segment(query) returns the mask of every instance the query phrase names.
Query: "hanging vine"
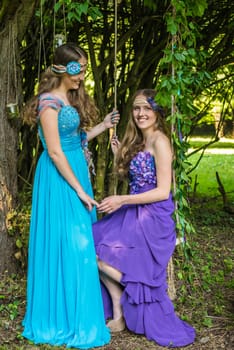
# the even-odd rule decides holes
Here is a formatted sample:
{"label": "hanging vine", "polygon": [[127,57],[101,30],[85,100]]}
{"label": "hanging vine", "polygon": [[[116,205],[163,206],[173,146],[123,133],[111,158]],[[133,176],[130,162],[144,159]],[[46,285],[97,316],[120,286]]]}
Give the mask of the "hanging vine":
{"label": "hanging vine", "polygon": [[161,62],[161,69],[168,72],[163,75],[157,88],[158,92],[156,100],[171,111],[169,118],[171,126],[172,141],[174,153],[174,165],[173,187],[176,206],[175,210],[178,238],[186,258],[190,256],[190,248],[187,236],[195,231],[190,220],[190,206],[188,200],[188,192],[190,189],[191,181],[188,173],[188,169],[190,165],[187,155],[189,145],[187,138],[191,132],[192,122],[192,116],[196,115],[197,110],[193,103],[195,96],[196,88],[210,76],[201,69],[205,56],[205,52],[196,52],[196,35],[197,33],[196,24],[189,19],[199,16],[202,16],[207,5],[207,0],[191,1],[178,1],[172,0],[170,9],[166,14],[167,31],[170,33],[170,39],[164,52],[164,56]]}

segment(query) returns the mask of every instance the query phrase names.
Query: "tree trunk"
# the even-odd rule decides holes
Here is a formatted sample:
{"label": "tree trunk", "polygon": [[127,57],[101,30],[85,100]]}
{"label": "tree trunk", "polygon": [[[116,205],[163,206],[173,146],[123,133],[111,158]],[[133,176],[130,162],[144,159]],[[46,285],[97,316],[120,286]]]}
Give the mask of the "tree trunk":
{"label": "tree trunk", "polygon": [[[21,42],[33,13],[37,1],[27,0],[15,1],[13,2],[9,0],[1,3],[0,12],[0,21],[1,25],[0,30],[0,74],[1,78],[0,83],[0,146],[0,239],[0,274],[6,271],[11,273],[16,271],[16,261],[14,257],[14,237],[8,235],[8,218],[9,212],[16,206],[17,186],[17,154],[18,140],[19,110],[22,103],[22,86],[20,76],[20,71],[21,67],[20,62],[20,50]],[[7,107],[10,103],[12,107]],[[9,113],[10,108],[13,110]]]}

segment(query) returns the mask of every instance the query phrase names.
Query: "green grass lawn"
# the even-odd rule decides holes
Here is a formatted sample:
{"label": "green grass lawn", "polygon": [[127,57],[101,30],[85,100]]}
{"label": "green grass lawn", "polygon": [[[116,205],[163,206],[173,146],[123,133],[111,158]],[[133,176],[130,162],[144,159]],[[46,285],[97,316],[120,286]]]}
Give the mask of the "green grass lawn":
{"label": "green grass lawn", "polygon": [[[216,177],[216,172],[218,172],[221,181],[223,185],[229,201],[234,203],[234,180],[233,182],[234,174],[234,140],[228,140],[220,141],[209,147],[203,156],[197,167],[190,174],[192,178],[192,187],[194,190],[195,179],[197,175],[197,184],[195,196],[202,197],[206,197],[206,196],[219,199],[222,201],[221,195],[218,189],[218,183]],[[191,142],[191,148],[189,153],[198,147],[201,147],[208,140],[202,139],[192,139]],[[189,157],[189,161],[194,165],[197,161],[200,154],[197,153]]]}
{"label": "green grass lawn", "polygon": [[[211,144],[209,147],[209,149],[214,149],[212,148],[221,149],[230,149],[234,150],[234,139],[222,138],[220,140],[216,142]],[[209,138],[195,137],[188,140],[192,148],[198,148],[211,141],[211,139]]]}

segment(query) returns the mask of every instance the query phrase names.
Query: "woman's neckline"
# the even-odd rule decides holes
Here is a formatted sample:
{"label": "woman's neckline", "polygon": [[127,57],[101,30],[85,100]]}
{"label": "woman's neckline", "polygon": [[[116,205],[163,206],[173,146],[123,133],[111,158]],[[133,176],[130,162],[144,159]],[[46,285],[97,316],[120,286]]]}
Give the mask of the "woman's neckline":
{"label": "woman's neckline", "polygon": [[137,157],[137,154],[141,153],[145,154],[149,154],[150,156],[154,158],[154,155],[148,150],[140,150],[142,151],[138,151],[136,154]]}
{"label": "woman's neckline", "polygon": [[148,150],[144,150],[139,152],[147,153],[151,155],[153,158],[153,154]]}

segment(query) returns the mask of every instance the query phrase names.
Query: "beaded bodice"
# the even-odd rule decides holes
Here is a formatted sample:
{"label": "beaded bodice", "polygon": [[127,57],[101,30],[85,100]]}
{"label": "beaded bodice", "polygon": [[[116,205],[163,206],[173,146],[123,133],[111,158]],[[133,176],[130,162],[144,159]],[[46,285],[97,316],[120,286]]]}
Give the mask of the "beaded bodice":
{"label": "beaded bodice", "polygon": [[[67,150],[79,147],[81,144],[81,131],[79,127],[80,123],[80,117],[76,109],[69,105],[65,105],[62,100],[61,100],[49,93],[44,94],[40,95],[39,100],[38,112],[39,112],[38,120],[40,120],[40,115],[42,111],[49,107],[57,111],[58,111],[58,128],[60,139],[61,145],[63,150]],[[42,143],[44,148],[47,149],[45,140],[41,126],[39,121],[38,128],[38,132]]]}
{"label": "beaded bodice", "polygon": [[135,194],[140,192],[144,192],[145,188],[149,189],[149,187],[153,188],[155,187],[157,182],[156,179],[156,171],[155,162],[153,157],[150,152],[146,151],[139,151],[134,157],[131,161],[130,163],[129,172],[129,177],[130,183],[129,181],[130,189],[130,194]]}

